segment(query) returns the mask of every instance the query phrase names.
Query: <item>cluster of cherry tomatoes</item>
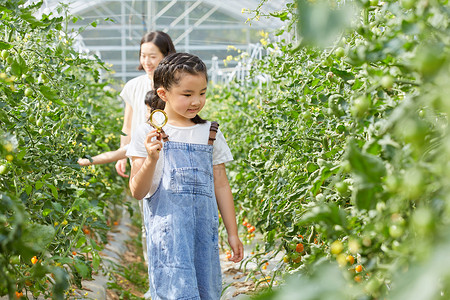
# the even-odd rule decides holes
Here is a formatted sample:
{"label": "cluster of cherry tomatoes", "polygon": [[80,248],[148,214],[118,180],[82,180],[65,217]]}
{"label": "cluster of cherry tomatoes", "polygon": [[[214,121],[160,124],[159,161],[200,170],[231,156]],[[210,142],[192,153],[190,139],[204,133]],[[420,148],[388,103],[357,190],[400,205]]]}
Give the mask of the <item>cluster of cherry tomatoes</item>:
{"label": "cluster of cherry tomatoes", "polygon": [[255,226],[254,226],[246,220],[244,220],[241,224],[247,228],[247,239],[250,240],[255,237],[255,233],[254,233],[256,229]]}
{"label": "cluster of cherry tomatoes", "polygon": [[304,253],[304,246],[298,239],[294,239],[291,243],[288,244],[289,251],[284,255],[283,260],[286,263],[300,264],[301,260],[302,260],[302,256]]}
{"label": "cluster of cherry tomatoes", "polygon": [[[363,272],[364,268],[360,263],[354,266],[355,262],[355,257],[351,254],[345,254],[343,250],[344,250],[344,245],[341,241],[337,240],[330,244],[330,250],[331,254],[335,256],[338,263],[341,267],[350,266],[349,271],[355,274],[353,279],[357,282],[361,282],[363,279]],[[358,247],[350,246],[352,252],[355,253]],[[366,274],[368,276],[370,275]]]}

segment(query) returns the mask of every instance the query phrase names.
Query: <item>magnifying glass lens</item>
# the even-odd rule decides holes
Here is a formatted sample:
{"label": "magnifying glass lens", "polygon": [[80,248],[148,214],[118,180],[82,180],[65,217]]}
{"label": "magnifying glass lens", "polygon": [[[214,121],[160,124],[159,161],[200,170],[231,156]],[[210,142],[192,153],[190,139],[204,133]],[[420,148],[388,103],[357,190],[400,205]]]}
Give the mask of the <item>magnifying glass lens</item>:
{"label": "magnifying glass lens", "polygon": [[159,131],[161,131],[161,129],[167,122],[168,117],[167,117],[166,113],[162,110],[154,110],[150,115],[150,122],[153,127],[154,127]]}

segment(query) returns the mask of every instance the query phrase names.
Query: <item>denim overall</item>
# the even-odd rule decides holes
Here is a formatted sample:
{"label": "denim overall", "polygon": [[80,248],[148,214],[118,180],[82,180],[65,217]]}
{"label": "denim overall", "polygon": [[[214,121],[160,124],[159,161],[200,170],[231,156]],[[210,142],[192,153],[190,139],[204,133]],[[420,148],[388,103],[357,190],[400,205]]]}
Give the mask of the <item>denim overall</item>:
{"label": "denim overall", "polygon": [[152,300],[165,299],[219,299],[221,295],[221,274],[218,243],[218,210],[214,190],[212,162],[213,143],[218,124],[216,123],[215,132],[212,124],[209,144],[205,145],[166,141],[163,147],[163,168],[161,181],[156,191],[151,197],[144,199],[144,221],[147,234],[147,245],[148,249],[150,289]]}

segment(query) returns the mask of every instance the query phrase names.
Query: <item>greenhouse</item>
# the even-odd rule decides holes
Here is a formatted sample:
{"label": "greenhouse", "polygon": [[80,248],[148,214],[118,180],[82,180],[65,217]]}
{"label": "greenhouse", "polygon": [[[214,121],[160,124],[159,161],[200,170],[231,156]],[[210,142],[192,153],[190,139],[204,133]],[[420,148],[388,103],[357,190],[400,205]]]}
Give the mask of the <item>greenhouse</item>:
{"label": "greenhouse", "polygon": [[447,0],[243,0],[239,1],[187,0],[58,1],[0,0],[0,299],[82,299],[115,300],[123,299],[306,300],[450,300],[450,84],[450,6]]}
{"label": "greenhouse", "polygon": [[[79,38],[79,47],[83,50],[95,53],[106,62],[112,64],[115,72],[114,76],[126,81],[140,74],[137,70],[139,43],[145,33],[151,31],[162,31],[168,33],[172,38],[177,51],[193,53],[201,57],[210,69],[213,65],[215,69],[231,68],[237,64],[234,60],[224,66],[224,60],[231,54],[235,54],[230,47],[251,53],[261,38],[259,31],[270,31],[281,26],[281,22],[263,18],[258,21],[246,22],[250,15],[245,12],[258,6],[258,0],[232,1],[194,0],[143,0],[105,1],[101,0],[91,1],[45,1],[41,9],[42,13],[53,11],[62,3],[67,3],[71,14],[80,16],[80,20],[69,26],[75,29],[86,27]],[[283,8],[285,1],[270,1],[263,7],[268,11],[276,11]],[[88,26],[94,22],[96,26]]]}

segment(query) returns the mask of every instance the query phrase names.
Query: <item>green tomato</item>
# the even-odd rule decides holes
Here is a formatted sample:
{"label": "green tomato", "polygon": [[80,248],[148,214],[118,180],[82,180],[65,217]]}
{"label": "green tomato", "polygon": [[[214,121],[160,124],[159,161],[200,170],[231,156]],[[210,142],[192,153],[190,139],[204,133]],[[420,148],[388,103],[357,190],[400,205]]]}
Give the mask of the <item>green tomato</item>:
{"label": "green tomato", "polygon": [[401,4],[404,9],[410,9],[414,7],[416,3],[416,0],[401,0]]}
{"label": "green tomato", "polygon": [[38,119],[36,122],[36,124],[39,128],[40,127],[43,125],[43,120],[42,119]]}
{"label": "green tomato", "polygon": [[396,239],[402,236],[404,232],[403,227],[399,225],[395,224],[394,224],[389,227],[389,232],[390,236]]}
{"label": "green tomato", "polygon": [[419,144],[419,145],[423,143],[425,138],[428,133],[428,129],[426,124],[420,119],[408,119],[403,122],[402,126],[397,129],[398,133],[402,136],[407,143]]}
{"label": "green tomato", "polygon": [[337,240],[330,245],[330,252],[335,255],[339,254],[340,253],[344,250],[344,246],[341,241]]}
{"label": "green tomato", "polygon": [[7,166],[5,165],[0,165],[0,175],[3,175],[7,173]]}
{"label": "green tomato", "polygon": [[343,160],[345,161],[342,161],[340,165],[341,169],[344,173],[349,173],[352,169],[350,162],[347,160]]}
{"label": "green tomato", "polygon": [[428,208],[426,207],[422,207],[424,208],[417,208],[412,217],[412,222],[415,227],[420,233],[425,234],[431,232],[434,227],[434,219],[432,211]]}
{"label": "green tomato", "polygon": [[294,263],[300,263],[301,261],[301,255],[299,253],[295,252],[291,254],[291,258]]}
{"label": "green tomato", "polygon": [[397,176],[393,175],[388,175],[385,181],[386,186],[388,190],[388,191],[393,192],[397,192],[399,188],[401,183],[399,178]]}
{"label": "green tomato", "polygon": [[338,47],[337,49],[336,47],[335,54],[338,58],[342,58],[345,54],[345,51],[343,47]]}
{"label": "green tomato", "polygon": [[290,243],[289,245],[289,249],[292,251],[295,251],[296,247],[296,243]]}
{"label": "green tomato", "polygon": [[13,58],[12,56],[9,56],[6,60],[8,64],[12,64],[14,59]]}
{"label": "green tomato", "polygon": [[20,257],[18,256],[12,256],[10,260],[11,264],[17,265],[20,264]]}
{"label": "green tomato", "polygon": [[393,77],[389,75],[386,75],[381,78],[381,85],[384,89],[388,89],[392,88],[394,82],[394,78]]}
{"label": "green tomato", "polygon": [[26,88],[24,92],[24,94],[26,97],[30,97],[33,93],[33,90],[30,88]]}
{"label": "green tomato", "polygon": [[335,185],[336,187],[336,189],[340,195],[345,194],[348,190],[348,186],[346,182],[339,182]]}
{"label": "green tomato", "polygon": [[364,96],[361,96],[354,100],[353,107],[352,105],[351,111],[353,115],[354,116],[358,117],[362,117],[369,109],[371,104],[371,102],[369,98]]}
{"label": "green tomato", "polygon": [[46,74],[42,74],[41,76],[43,84],[44,83],[48,83],[49,81],[49,79],[47,75]]}
{"label": "green tomato", "polygon": [[370,294],[375,294],[375,295],[379,294],[380,287],[382,284],[378,278],[374,277],[368,281],[368,282],[365,287],[365,290]]}
{"label": "green tomato", "polygon": [[10,53],[5,49],[3,51],[2,49],[1,56],[3,59],[7,59],[9,57]]}
{"label": "green tomato", "polygon": [[420,109],[418,113],[419,117],[423,118],[424,116],[425,118],[425,112],[422,108],[421,111]]}
{"label": "green tomato", "polygon": [[290,258],[289,255],[285,255],[283,256],[283,260],[285,263],[289,263],[290,262]]}
{"label": "green tomato", "polygon": [[378,0],[370,0],[370,5],[373,6],[378,6]]}
{"label": "green tomato", "polygon": [[305,120],[309,120],[311,117],[311,112],[309,110],[305,110],[302,114],[302,118]]}
{"label": "green tomato", "polygon": [[320,193],[316,195],[316,200],[320,202],[321,202],[325,200],[325,196],[321,193]]}
{"label": "green tomato", "polygon": [[376,205],[376,209],[378,212],[382,212],[386,209],[386,205],[385,202],[378,202]]}

